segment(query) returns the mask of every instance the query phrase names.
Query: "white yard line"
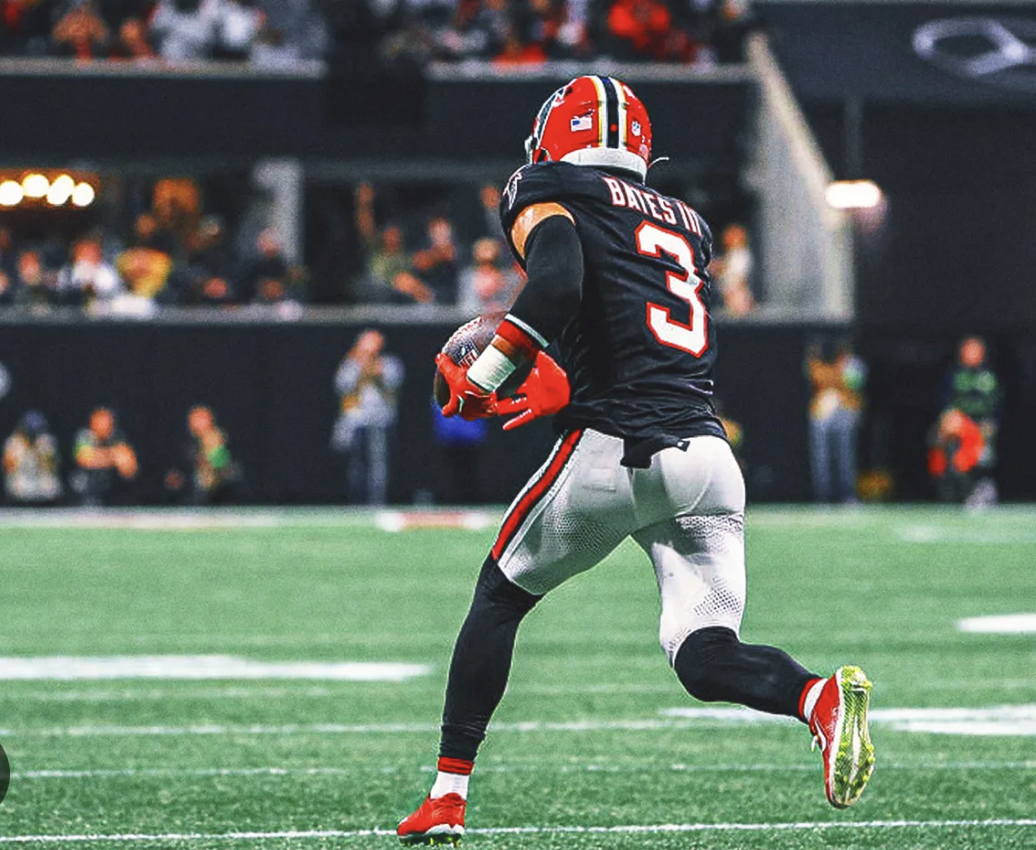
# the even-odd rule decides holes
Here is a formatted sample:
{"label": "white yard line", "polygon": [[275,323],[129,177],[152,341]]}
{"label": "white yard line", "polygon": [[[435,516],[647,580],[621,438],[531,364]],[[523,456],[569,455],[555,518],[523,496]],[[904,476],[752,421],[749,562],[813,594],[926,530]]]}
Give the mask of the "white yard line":
{"label": "white yard line", "polygon": [[[439,727],[431,723],[377,723],[355,724],[326,723],[322,724],[249,725],[139,726],[83,726],[0,730],[0,734],[12,737],[23,736],[48,737],[232,735],[361,735],[369,734],[436,733]],[[980,708],[890,708],[873,710],[869,717],[873,724],[887,726],[898,731],[972,735],[1036,736],[1036,703]],[[717,707],[711,708],[682,707],[661,710],[662,718],[639,719],[505,722],[492,724],[489,730],[495,733],[515,732],[520,733],[556,732],[569,733],[608,731],[653,731],[747,724],[774,724],[797,725],[796,720],[741,708]]]}
{"label": "white yard line", "polygon": [[[412,769],[404,766],[368,768],[358,766],[349,768],[337,767],[264,767],[242,768],[142,768],[63,770],[30,770],[10,774],[11,780],[61,780],[127,778],[284,777],[355,776],[359,774],[373,772],[396,775]],[[622,762],[614,764],[533,764],[483,765],[478,767],[478,774],[558,773],[562,774],[651,772],[694,773],[777,773],[814,772],[818,768],[812,764],[777,765],[773,764],[662,764],[646,762],[633,764]],[[881,763],[881,771],[952,771],[956,770],[1011,771],[1036,769],[1036,761],[995,762],[963,761],[961,762]],[[425,765],[418,768],[425,773],[435,773],[435,766]]]}
{"label": "white yard line", "polygon": [[[851,829],[856,830],[919,829],[1036,827],[1036,819],[1004,819],[977,820],[937,820],[831,821],[773,823],[705,823],[601,826],[530,826],[468,829],[465,835],[607,834],[641,834],[719,832],[771,832]],[[394,830],[375,828],[360,830],[303,830],[259,832],[137,834],[130,833],[2,836],[0,843],[29,844],[117,842],[137,842],[154,843],[198,841],[242,841],[300,839],[363,838],[396,835]]]}

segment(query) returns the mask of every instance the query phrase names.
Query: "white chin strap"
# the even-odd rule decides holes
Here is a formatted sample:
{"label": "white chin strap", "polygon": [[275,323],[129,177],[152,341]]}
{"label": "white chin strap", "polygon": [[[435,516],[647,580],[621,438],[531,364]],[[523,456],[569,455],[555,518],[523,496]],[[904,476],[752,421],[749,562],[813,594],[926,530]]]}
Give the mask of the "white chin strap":
{"label": "white chin strap", "polygon": [[585,148],[568,153],[561,157],[561,161],[579,165],[619,168],[638,174],[642,180],[646,178],[647,165],[642,158],[630,151],[622,149],[600,148]]}

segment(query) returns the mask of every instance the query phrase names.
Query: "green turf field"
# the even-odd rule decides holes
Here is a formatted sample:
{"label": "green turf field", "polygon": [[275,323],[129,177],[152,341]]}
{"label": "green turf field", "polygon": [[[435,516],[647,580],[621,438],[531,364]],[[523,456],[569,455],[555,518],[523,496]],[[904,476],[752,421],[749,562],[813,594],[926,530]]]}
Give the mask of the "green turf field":
{"label": "green turf field", "polygon": [[[367,516],[322,512],[78,517],[0,515],[0,739],[12,762],[11,788],[0,808],[0,843],[14,846],[351,847],[393,847],[395,823],[423,798],[432,777],[446,661],[493,529],[382,531]],[[1036,509],[1014,508],[979,514],[911,508],[818,511],[754,508],[748,518],[749,596],[743,637],[781,645],[818,672],[848,661],[862,665],[873,681],[878,768],[864,797],[851,811],[834,811],[824,800],[820,766],[804,727],[792,722],[747,722],[741,714],[687,715],[673,710],[704,708],[683,694],[657,645],[657,597],[650,565],[632,545],[546,599],[522,626],[511,685],[475,770],[464,845],[473,848],[1035,848],[1036,842],[1036,634],[962,633],[960,618],[1036,612]],[[346,661],[410,665],[366,670],[426,673],[389,682],[318,678]],[[239,677],[191,680],[170,678],[171,655],[210,657],[178,662],[190,670],[252,662]],[[106,664],[137,665],[136,677],[100,679],[85,657],[120,657]],[[309,679],[276,678],[300,672],[257,662],[320,662]]]}

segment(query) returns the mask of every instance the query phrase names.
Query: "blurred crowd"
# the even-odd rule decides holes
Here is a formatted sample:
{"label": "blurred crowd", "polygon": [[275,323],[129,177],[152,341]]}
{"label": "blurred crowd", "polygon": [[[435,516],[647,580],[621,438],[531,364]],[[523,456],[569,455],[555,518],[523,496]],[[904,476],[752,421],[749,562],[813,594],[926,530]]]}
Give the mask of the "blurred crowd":
{"label": "blurred crowd", "polygon": [[69,57],[81,60],[111,60],[178,63],[209,59],[246,60],[265,67],[289,66],[300,60],[321,58],[327,50],[330,35],[324,17],[310,0],[0,0],[0,55]]}
{"label": "blurred crowd", "polygon": [[506,65],[567,59],[584,60],[606,57],[621,61],[679,62],[702,65],[741,61],[744,36],[753,24],[746,0],[0,0],[0,55],[45,56],[178,63],[207,59],[245,60],[266,67],[288,66],[302,60],[354,54],[389,64],[421,65],[432,60],[451,62],[476,59]]}
{"label": "blurred crowd", "polygon": [[[62,232],[55,229],[48,215],[11,212],[0,216],[0,307],[17,306],[40,310],[56,307],[81,307],[89,311],[147,316],[161,306],[209,306],[274,305],[289,318],[304,304],[423,304],[456,307],[469,316],[507,311],[523,286],[523,273],[513,260],[498,220],[499,190],[495,184],[360,185],[340,191],[337,203],[323,196],[310,203],[309,267],[290,260],[275,229],[267,226],[262,200],[235,182],[225,191],[214,188],[207,204],[205,185],[189,178],[163,178],[127,191],[114,202],[103,201],[93,213],[68,213],[80,217]],[[751,313],[757,302],[752,290],[753,260],[747,228],[736,222],[720,228],[710,269],[716,285],[712,311],[736,318]]]}
{"label": "blurred crowd", "polygon": [[[14,430],[4,441],[2,459],[6,503],[10,505],[39,506],[74,504],[90,507],[135,504],[140,496],[140,469],[136,450],[118,423],[116,415],[110,408],[100,406],[92,410],[87,421],[75,434],[68,464],[64,463],[58,443],[44,414],[38,410],[28,410],[23,414]],[[174,459],[162,482],[168,501],[196,505],[217,504],[236,500],[244,496],[242,467],[231,455],[228,437],[218,424],[211,409],[201,404],[188,410],[182,455]]]}
{"label": "blurred crowd", "polygon": [[241,238],[249,233],[228,234],[223,217],[204,213],[200,188],[191,179],[164,179],[154,182],[150,204],[138,212],[129,212],[130,220],[122,230],[98,225],[67,239],[53,232],[40,236],[0,225],[0,306],[16,305],[45,310],[53,306],[76,306],[88,309],[146,313],[156,305],[294,304],[306,298],[306,270],[290,263],[274,230],[264,227],[242,247]]}

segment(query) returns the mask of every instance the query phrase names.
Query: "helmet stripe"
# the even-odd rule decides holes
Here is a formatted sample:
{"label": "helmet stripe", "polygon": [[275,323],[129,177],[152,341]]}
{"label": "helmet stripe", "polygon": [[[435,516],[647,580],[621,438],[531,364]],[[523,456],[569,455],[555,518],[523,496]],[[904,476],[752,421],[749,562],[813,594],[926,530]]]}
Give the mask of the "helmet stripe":
{"label": "helmet stripe", "polygon": [[609,148],[620,148],[620,127],[624,123],[625,111],[623,107],[620,114],[620,99],[614,81],[608,77],[600,77],[605,93],[605,146]]}
{"label": "helmet stripe", "polygon": [[588,78],[594,83],[598,96],[598,108],[597,112],[599,137],[598,142],[599,146],[604,147],[606,139],[606,128],[608,121],[607,98],[603,80],[597,76],[589,76]]}

